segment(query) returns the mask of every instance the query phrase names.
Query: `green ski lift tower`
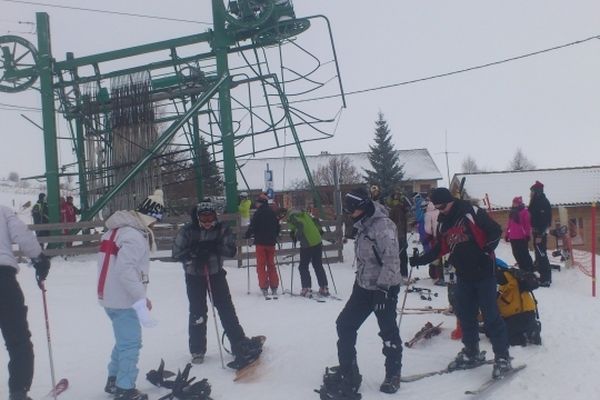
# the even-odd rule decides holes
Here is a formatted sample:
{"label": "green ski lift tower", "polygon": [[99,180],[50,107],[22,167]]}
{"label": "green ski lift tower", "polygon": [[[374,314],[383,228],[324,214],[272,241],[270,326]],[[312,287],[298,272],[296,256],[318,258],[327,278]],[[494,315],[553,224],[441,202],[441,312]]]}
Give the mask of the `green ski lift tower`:
{"label": "green ski lift tower", "polygon": [[[36,13],[37,47],[22,37],[11,35],[0,36],[0,92],[12,93],[34,88],[41,94],[46,179],[50,222],[59,222],[60,177],[74,174],[78,180],[83,219],[90,219],[102,211],[109,212],[136,206],[136,196],[144,196],[162,184],[165,168],[175,156],[184,157],[194,166],[197,198],[202,198],[203,164],[201,146],[209,149],[210,156],[222,172],[227,213],[237,210],[237,171],[243,172],[244,161],[258,154],[293,146],[299,154],[318,205],[320,201],[302,150],[302,143],[332,137],[345,104],[343,89],[330,24],[326,17],[319,15],[297,18],[291,0],[211,0],[213,28],[201,33],[82,57],[69,52],[59,62],[51,52],[50,21],[46,13]],[[69,140],[78,161],[70,165],[59,165],[57,127],[57,114],[63,118],[70,134]]]}

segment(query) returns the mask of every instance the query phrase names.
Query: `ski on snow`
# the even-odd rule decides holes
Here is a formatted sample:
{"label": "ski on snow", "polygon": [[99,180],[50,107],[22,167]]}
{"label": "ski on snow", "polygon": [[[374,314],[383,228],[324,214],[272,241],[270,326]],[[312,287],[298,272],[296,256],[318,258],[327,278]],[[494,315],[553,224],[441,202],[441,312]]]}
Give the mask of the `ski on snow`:
{"label": "ski on snow", "polygon": [[526,367],[526,363],[515,367],[501,375],[497,378],[491,378],[484,382],[481,386],[476,389],[464,391],[466,395],[473,395],[477,396],[487,391],[498,383],[503,382],[507,380]]}
{"label": "ski on snow", "polygon": [[69,385],[69,381],[65,378],[61,378],[56,384],[44,398],[47,399],[51,399],[56,397],[68,389]]}
{"label": "ski on snow", "polygon": [[450,369],[446,367],[446,368],[440,370],[434,371],[418,374],[406,376],[401,376],[401,382],[405,382],[405,383],[417,381],[425,378],[433,376],[446,374],[451,373],[457,371],[464,371],[476,368],[483,365],[489,364],[493,364],[495,360],[487,360],[475,366],[470,368]]}

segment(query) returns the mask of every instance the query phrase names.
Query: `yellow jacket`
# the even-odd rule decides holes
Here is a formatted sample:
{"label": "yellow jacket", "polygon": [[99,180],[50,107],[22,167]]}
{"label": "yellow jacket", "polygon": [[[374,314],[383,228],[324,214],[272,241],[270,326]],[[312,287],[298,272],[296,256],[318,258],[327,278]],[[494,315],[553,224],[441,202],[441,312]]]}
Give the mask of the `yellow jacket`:
{"label": "yellow jacket", "polygon": [[238,211],[240,215],[240,217],[247,219],[251,218],[250,217],[251,200],[247,199],[242,199],[244,200],[241,200],[239,205],[238,207]]}
{"label": "yellow jacket", "polygon": [[[535,302],[531,292],[527,291],[520,293],[518,282],[509,271],[503,271],[502,273],[506,281],[506,284],[499,284],[498,291],[497,303],[501,314],[503,318],[507,318],[516,314],[536,310]],[[504,280],[499,279],[499,283]]]}

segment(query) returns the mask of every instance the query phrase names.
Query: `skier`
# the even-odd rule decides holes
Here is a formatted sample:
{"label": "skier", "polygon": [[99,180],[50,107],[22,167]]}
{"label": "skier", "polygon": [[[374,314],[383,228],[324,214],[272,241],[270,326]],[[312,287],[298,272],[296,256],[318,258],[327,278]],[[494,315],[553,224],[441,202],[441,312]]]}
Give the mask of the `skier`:
{"label": "skier", "polygon": [[541,324],[537,318],[538,312],[537,303],[531,290],[535,288],[527,287],[526,282],[522,281],[524,274],[531,274],[531,272],[514,269],[510,269],[508,265],[497,258],[497,266],[496,277],[498,284],[498,294],[497,301],[500,313],[504,319],[506,326],[510,345],[518,345],[525,346],[529,344],[541,345]]}
{"label": "skier", "polygon": [[152,195],[148,196],[134,211],[126,210],[115,211],[105,222],[108,231],[103,234],[98,255],[98,272],[97,293],[99,302],[111,321],[115,340],[108,368],[108,376],[104,391],[113,395],[116,400],[147,400],[148,396],[136,389],[136,379],[139,372],[137,366],[142,340],[141,326],[152,327],[156,325],[156,321],[149,315],[153,305],[146,295],[146,287],[149,281],[149,259],[151,249],[155,249],[152,227],[156,222],[161,220],[164,212],[163,191],[157,188]]}
{"label": "skier", "polygon": [[[38,196],[38,200],[32,208],[32,212],[31,210],[34,225],[35,224],[45,224],[49,223],[48,210],[48,206],[46,200],[46,194],[41,192]],[[39,237],[49,236],[50,231],[46,230],[37,230],[35,234]],[[42,248],[44,248],[44,244],[41,244]]]}
{"label": "skier", "polygon": [[248,197],[248,192],[240,192],[240,202],[238,206],[238,211],[240,215],[241,223],[242,226],[247,226],[250,221],[250,215],[251,201]]}
{"label": "skier", "polygon": [[544,192],[544,186],[541,182],[537,181],[530,187],[530,195],[529,212],[531,216],[531,222],[533,242],[535,253],[535,264],[540,274],[540,286],[549,287],[552,281],[550,264],[547,254],[547,231],[551,224],[552,218],[552,211],[550,203]]}
{"label": "skier", "polygon": [[407,249],[408,245],[407,238],[407,228],[408,212],[410,205],[402,193],[400,189],[396,189],[389,200],[387,205],[389,209],[389,217],[396,225],[398,237],[400,262],[400,268],[403,279],[408,280],[408,262]]}
{"label": "skier", "polygon": [[257,209],[252,218],[249,227],[244,236],[246,240],[254,236],[254,243],[256,246],[256,254],[257,270],[259,287],[266,298],[270,287],[272,295],[276,296],[279,284],[279,278],[275,263],[275,247],[280,230],[279,220],[275,212],[268,203],[268,197],[263,192],[256,201]]}
{"label": "skier", "polygon": [[300,241],[300,260],[298,268],[300,274],[302,289],[300,295],[307,297],[312,296],[312,287],[311,278],[308,266],[311,262],[316,275],[319,287],[319,295],[324,296],[329,296],[328,281],[322,263],[322,232],[321,227],[317,220],[305,211],[290,211],[287,218],[290,229],[290,233],[294,248],[296,245],[296,241]]}
{"label": "skier", "polygon": [[0,205],[0,327],[9,357],[8,370],[9,379],[8,384],[9,400],[31,400],[27,394],[32,383],[34,368],[34,352],[27,320],[27,308],[24,301],[24,295],[16,278],[19,268],[17,261],[13,254],[13,243],[18,244],[20,249],[26,256],[31,258],[32,264],[36,271],[36,280],[43,291],[43,282],[47,277],[50,266],[50,260],[43,252],[35,236],[10,208]]}
{"label": "skier", "polygon": [[326,371],[320,391],[321,399],[333,400],[360,399],[359,389],[362,379],[357,365],[355,348],[358,330],[370,314],[374,311],[380,330],[379,335],[383,341],[383,353],[385,357],[385,378],[379,389],[385,393],[394,393],[399,389],[402,357],[402,344],[396,319],[396,311],[401,279],[396,226],[378,206],[370,199],[366,190],[359,188],[346,194],[344,198],[344,211],[353,217],[357,231],[354,245],[357,269],[356,277],[350,297],[336,320],[338,339],[337,344],[339,367]]}
{"label": "skier", "polygon": [[456,313],[459,319],[463,335],[462,340],[464,347],[448,367],[450,369],[460,369],[473,367],[483,363],[485,356],[479,349],[479,333],[477,317],[480,308],[483,314],[485,327],[489,334],[495,356],[492,377],[497,378],[512,368],[509,355],[506,327],[498,309],[496,301],[496,285],[493,253],[501,237],[502,231],[499,225],[489,217],[484,210],[465,201],[453,197],[447,188],[438,188],[431,191],[430,200],[440,212],[438,219],[437,240],[434,246],[427,252],[422,255],[413,256],[409,259],[411,266],[426,264],[443,255],[449,253],[448,262],[456,268],[457,281],[456,286]]}
{"label": "skier", "polygon": [[228,226],[218,221],[215,206],[208,197],[191,210],[191,221],[177,233],[172,250],[172,257],[183,264],[189,307],[189,348],[193,363],[198,364],[202,363],[206,352],[207,316],[208,309],[206,300],[207,292],[212,303],[218,311],[222,325],[231,345],[231,351],[235,358],[235,362],[227,364],[232,368],[239,369],[258,358],[262,350],[262,343],[258,337],[247,338],[240,324],[232,301],[223,263],[223,257],[233,257],[236,252],[235,237]]}
{"label": "skier", "polygon": [[529,212],[523,203],[522,197],[518,196],[512,200],[512,206],[509,215],[505,236],[505,241],[510,242],[512,253],[521,270],[533,272],[533,262],[528,247],[529,240],[531,236],[531,228]]}

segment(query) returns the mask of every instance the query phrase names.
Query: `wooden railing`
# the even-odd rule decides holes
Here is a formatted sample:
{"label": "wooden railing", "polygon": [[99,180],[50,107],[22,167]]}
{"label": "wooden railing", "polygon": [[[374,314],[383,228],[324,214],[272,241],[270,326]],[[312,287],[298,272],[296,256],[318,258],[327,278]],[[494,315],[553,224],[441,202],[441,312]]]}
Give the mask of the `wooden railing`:
{"label": "wooden railing", "polygon": [[[44,252],[49,256],[73,256],[97,253],[102,235],[106,230],[103,220],[94,220],[71,223],[58,223],[29,225],[30,229],[35,232],[48,231],[49,236],[38,236],[38,240],[45,248]],[[189,216],[179,216],[177,217],[168,217],[155,225],[153,230],[158,251],[157,254],[152,255],[152,259],[171,260],[171,250],[174,239],[178,231],[185,223],[189,222]],[[334,263],[343,261],[342,248],[342,228],[341,219],[320,221],[324,229],[323,242],[324,262]],[[249,246],[250,242],[243,238],[247,228],[240,225],[240,218],[235,214],[225,214],[218,217],[220,220],[231,224],[232,231],[236,234],[237,252],[235,257],[238,267],[255,267],[255,255],[254,246]],[[299,260],[299,247],[293,247],[287,224],[282,222],[280,238],[276,248],[277,261],[283,264]],[[21,252],[14,252],[18,257]]]}

